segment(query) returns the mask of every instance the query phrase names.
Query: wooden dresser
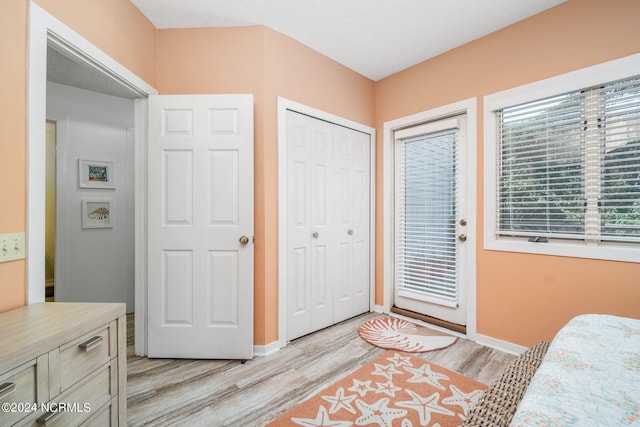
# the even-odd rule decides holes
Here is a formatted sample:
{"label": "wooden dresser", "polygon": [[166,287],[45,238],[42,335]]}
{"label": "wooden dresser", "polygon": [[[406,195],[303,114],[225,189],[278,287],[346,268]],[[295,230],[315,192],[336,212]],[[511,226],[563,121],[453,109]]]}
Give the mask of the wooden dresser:
{"label": "wooden dresser", "polygon": [[126,328],[125,304],[113,303],[37,303],[0,314],[0,426],[16,425],[21,426],[126,426]]}

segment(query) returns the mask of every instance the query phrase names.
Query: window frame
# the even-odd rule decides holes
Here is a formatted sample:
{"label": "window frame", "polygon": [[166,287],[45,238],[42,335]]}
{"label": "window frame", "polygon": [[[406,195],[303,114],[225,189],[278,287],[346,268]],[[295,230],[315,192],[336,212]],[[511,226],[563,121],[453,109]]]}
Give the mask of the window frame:
{"label": "window frame", "polygon": [[548,238],[548,242],[530,242],[524,237],[497,236],[497,189],[498,177],[497,160],[498,136],[496,130],[496,110],[600,84],[631,77],[638,74],[640,67],[640,54],[636,54],[531,83],[486,96],[483,98],[484,128],[484,249],[511,252],[619,261],[632,262],[640,262],[640,245],[636,243],[604,242],[597,243]]}

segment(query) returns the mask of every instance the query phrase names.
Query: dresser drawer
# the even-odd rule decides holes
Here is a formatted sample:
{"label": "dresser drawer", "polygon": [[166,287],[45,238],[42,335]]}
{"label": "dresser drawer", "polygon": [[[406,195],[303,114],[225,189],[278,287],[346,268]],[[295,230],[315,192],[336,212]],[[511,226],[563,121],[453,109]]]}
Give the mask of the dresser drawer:
{"label": "dresser drawer", "polygon": [[37,303],[0,313],[0,403],[5,405],[0,411],[0,427],[11,426],[46,426],[71,427],[84,425],[95,426],[109,425],[113,427],[126,425],[126,330],[125,303],[53,303]]}
{"label": "dresser drawer", "polygon": [[[47,374],[46,355],[44,358],[40,358],[26,363],[0,375],[0,404],[9,404],[8,411],[4,411],[5,407],[0,412],[0,425],[10,425],[29,415],[31,408],[37,403],[41,403],[47,399],[48,394],[43,396],[39,399],[39,387],[48,393],[48,385],[46,384]],[[39,376],[43,382],[38,383]]]}
{"label": "dresser drawer", "polygon": [[117,363],[114,362],[100,368],[95,372],[83,379],[77,384],[59,396],[51,402],[46,404],[48,412],[41,412],[18,424],[22,426],[41,427],[45,426],[68,427],[78,426],[88,420],[94,415],[101,416],[100,412],[117,393],[115,386],[117,382]]}
{"label": "dresser drawer", "polygon": [[98,367],[105,364],[115,355],[116,329],[115,322],[112,322],[105,327],[85,335],[60,347],[59,352],[57,368],[59,370],[58,377],[60,386],[59,390],[52,390],[52,397],[55,397],[57,391],[64,391]]}
{"label": "dresser drawer", "polygon": [[101,427],[117,425],[118,419],[118,405],[117,398],[113,398],[108,404],[101,408],[96,411],[96,413],[92,413],[91,417],[84,422],[81,426],[84,427]]}

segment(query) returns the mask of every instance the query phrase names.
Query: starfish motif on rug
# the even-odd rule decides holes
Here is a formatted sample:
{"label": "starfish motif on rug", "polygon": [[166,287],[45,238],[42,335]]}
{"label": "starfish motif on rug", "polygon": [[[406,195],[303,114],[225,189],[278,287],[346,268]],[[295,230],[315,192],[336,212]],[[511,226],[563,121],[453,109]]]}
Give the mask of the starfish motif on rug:
{"label": "starfish motif on rug", "polygon": [[317,415],[315,419],[295,418],[291,418],[291,420],[298,425],[306,427],[350,427],[354,424],[350,421],[346,421],[330,420],[326,409],[324,406],[320,406]]}
{"label": "starfish motif on rug", "polygon": [[452,395],[442,400],[442,404],[453,405],[457,405],[462,407],[465,417],[469,412],[470,408],[473,407],[477,403],[484,393],[484,391],[480,390],[474,390],[469,393],[464,393],[454,385],[450,385],[449,387],[452,393]]}
{"label": "starfish motif on rug", "polygon": [[363,397],[370,391],[375,391],[375,389],[371,387],[371,380],[369,380],[362,382],[356,379],[353,379],[353,386],[347,389],[350,391],[356,392],[362,397]]}
{"label": "starfish motif on rug", "polygon": [[448,376],[444,374],[432,371],[429,364],[424,364],[419,368],[415,368],[407,367],[403,368],[414,376],[406,381],[412,383],[427,383],[441,390],[445,390],[445,387],[438,382],[441,380],[449,380]]}
{"label": "starfish motif on rug", "polygon": [[351,403],[357,398],[357,394],[346,396],[344,394],[344,389],[340,387],[334,396],[321,396],[321,398],[332,404],[329,410],[329,414],[333,414],[337,412],[341,409],[344,409],[353,414],[356,414],[356,410]]}
{"label": "starfish motif on rug", "polygon": [[403,372],[397,370],[393,363],[386,365],[382,365],[377,363],[373,363],[376,369],[370,373],[373,375],[380,375],[385,377],[386,379],[391,380],[393,379],[393,375],[398,374],[403,374]]}
{"label": "starfish motif on rug", "polygon": [[356,400],[356,404],[363,415],[356,419],[355,424],[361,426],[376,423],[381,427],[392,427],[393,421],[394,419],[406,416],[407,410],[388,408],[389,398],[384,398],[370,405],[360,399]]}
{"label": "starfish motif on rug", "polygon": [[394,366],[398,367],[407,366],[412,367],[413,365],[410,361],[410,359],[412,358],[403,356],[398,353],[395,353],[393,357],[386,359],[388,360],[394,364]]}
{"label": "starfish motif on rug", "polygon": [[445,407],[439,405],[440,394],[436,392],[430,396],[426,397],[422,397],[410,389],[406,389],[406,392],[412,397],[411,401],[396,402],[396,406],[415,410],[419,415],[421,425],[425,426],[429,425],[433,412],[434,413],[452,416],[456,414]]}
{"label": "starfish motif on rug", "polygon": [[392,397],[395,397],[395,393],[402,390],[402,388],[400,387],[395,386],[392,381],[387,381],[389,382],[383,383],[376,382],[376,383],[378,387],[376,391],[376,393],[384,393]]}

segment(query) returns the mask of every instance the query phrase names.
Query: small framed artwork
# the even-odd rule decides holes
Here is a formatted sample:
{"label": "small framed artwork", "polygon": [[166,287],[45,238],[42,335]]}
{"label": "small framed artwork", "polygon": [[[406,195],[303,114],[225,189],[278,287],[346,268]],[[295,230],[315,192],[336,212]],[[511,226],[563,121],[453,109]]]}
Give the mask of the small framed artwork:
{"label": "small framed artwork", "polygon": [[79,186],[82,188],[94,188],[113,189],[115,188],[114,179],[113,162],[97,161],[79,159]]}
{"label": "small framed artwork", "polygon": [[112,200],[82,200],[82,228],[112,228]]}

